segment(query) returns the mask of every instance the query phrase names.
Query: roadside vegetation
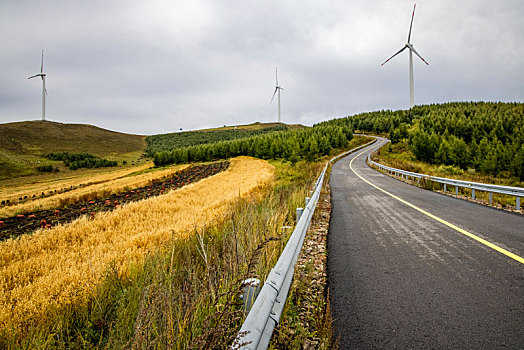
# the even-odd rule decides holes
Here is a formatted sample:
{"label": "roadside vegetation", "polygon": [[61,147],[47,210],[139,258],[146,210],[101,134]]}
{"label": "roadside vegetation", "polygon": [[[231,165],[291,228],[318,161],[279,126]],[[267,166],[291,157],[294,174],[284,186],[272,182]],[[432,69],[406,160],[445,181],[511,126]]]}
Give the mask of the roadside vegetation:
{"label": "roadside vegetation", "polygon": [[306,235],[302,249],[298,257],[293,280],[282,316],[269,345],[269,349],[334,349],[338,348],[336,341],[333,337],[328,286],[327,285],[327,240],[331,210],[331,199],[329,181],[330,167],[327,172],[310,228]]}
{"label": "roadside vegetation", "polygon": [[[390,143],[386,146],[375,152],[372,158],[379,163],[399,169],[440,177],[490,184],[494,184],[517,187],[524,187],[524,182],[516,178],[512,177],[507,178],[488,175],[483,173],[470,170],[464,170],[456,166],[446,165],[430,164],[426,162],[417,160],[413,153],[409,151],[407,144],[403,141],[396,144]],[[492,205],[501,209],[513,211],[515,208],[515,196],[493,193],[492,201]],[[415,182],[414,185],[419,185],[430,190],[443,192],[444,188],[442,184],[425,181],[421,183]],[[476,201],[489,206],[489,192],[476,191]],[[459,188],[459,197],[467,200],[471,200],[471,190],[464,188]],[[446,194],[451,195],[455,195],[455,188],[448,186]]]}

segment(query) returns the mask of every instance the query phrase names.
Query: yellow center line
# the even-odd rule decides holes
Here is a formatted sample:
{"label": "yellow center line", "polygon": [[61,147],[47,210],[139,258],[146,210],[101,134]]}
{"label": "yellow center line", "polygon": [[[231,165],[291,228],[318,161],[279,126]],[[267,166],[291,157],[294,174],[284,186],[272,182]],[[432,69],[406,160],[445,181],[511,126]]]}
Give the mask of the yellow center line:
{"label": "yellow center line", "polygon": [[367,151],[363,151],[351,160],[349,164],[350,169],[362,180],[380,191],[403,203],[412,208],[437,221],[481,243],[519,262],[524,264],[524,258],[523,258],[500,247],[477,236],[459,227],[424,210],[414,205],[391,193],[381,188],[376,185],[365,179],[353,169],[352,165],[353,161],[361,155]]}

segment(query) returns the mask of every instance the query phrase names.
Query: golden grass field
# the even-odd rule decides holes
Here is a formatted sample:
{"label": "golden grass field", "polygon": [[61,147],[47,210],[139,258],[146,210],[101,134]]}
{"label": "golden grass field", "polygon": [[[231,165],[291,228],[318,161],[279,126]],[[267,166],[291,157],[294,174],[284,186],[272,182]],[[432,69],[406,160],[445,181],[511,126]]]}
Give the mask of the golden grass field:
{"label": "golden grass field", "polygon": [[0,184],[0,198],[13,200],[28,194],[35,193],[48,192],[55,189],[66,188],[82,184],[82,186],[70,191],[62,193],[58,193],[44,198],[38,198],[17,204],[0,208],[0,218],[10,217],[22,213],[27,213],[39,210],[51,209],[68,204],[106,196],[123,191],[127,188],[141,187],[147,185],[150,181],[174,174],[175,172],[179,171],[189,165],[181,165],[130,176],[134,173],[144,171],[152,167],[152,162],[147,164],[135,167],[115,170],[108,172],[87,172],[80,175],[56,178],[56,179],[25,184],[25,185],[14,187],[7,183]]}
{"label": "golden grass field", "polygon": [[20,197],[25,195],[32,196],[33,194],[40,195],[44,191],[47,195],[49,191],[58,190],[62,188],[67,188],[71,186],[85,185],[104,182],[124,177],[135,172],[143,171],[153,166],[153,162],[148,162],[134,167],[119,168],[80,169],[66,173],[61,172],[55,173],[46,173],[24,177],[9,179],[0,181],[0,199],[15,201]]}
{"label": "golden grass field", "polygon": [[147,253],[161,247],[171,239],[189,235],[198,227],[216,222],[225,216],[231,204],[239,198],[255,193],[274,180],[274,167],[265,161],[246,157],[239,157],[231,160],[231,165],[226,171],[163,195],[139,202],[131,203],[111,212],[101,213],[92,220],[83,217],[71,223],[48,230],[38,231],[33,235],[0,243],[0,328],[10,323],[16,326],[35,316],[41,315],[49,306],[70,303],[90,297],[105,271],[112,263],[121,273],[125,273],[130,264],[140,262]]}

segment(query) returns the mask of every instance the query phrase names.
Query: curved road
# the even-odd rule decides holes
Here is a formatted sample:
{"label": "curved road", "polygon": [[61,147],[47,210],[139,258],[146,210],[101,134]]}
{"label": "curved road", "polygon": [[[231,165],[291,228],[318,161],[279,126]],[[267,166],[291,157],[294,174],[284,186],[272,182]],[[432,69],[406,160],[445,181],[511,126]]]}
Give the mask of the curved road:
{"label": "curved road", "polygon": [[330,180],[332,195],[332,212],[328,240],[328,279],[335,336],[342,349],[524,349],[524,240],[524,216],[499,210],[414,187],[384,175],[367,166],[365,158],[371,149],[377,149],[385,140],[380,138],[376,144],[338,161],[333,167]]}

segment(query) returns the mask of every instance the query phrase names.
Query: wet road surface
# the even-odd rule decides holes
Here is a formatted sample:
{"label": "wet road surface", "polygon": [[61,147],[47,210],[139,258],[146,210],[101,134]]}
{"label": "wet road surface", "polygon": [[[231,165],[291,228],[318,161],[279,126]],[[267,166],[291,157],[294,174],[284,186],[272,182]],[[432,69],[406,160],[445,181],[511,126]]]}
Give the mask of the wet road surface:
{"label": "wet road surface", "polygon": [[[524,263],[465,235],[449,225],[455,226],[520,258],[524,257],[524,216],[499,210],[414,187],[379,173],[365,164],[365,158],[371,149],[379,147],[383,139],[363,151],[350,155],[335,164],[331,173],[332,211],[328,241],[328,278],[335,335],[342,349],[524,349]],[[446,223],[438,222],[435,217],[439,218]],[[398,198],[412,205],[401,202]]]}

